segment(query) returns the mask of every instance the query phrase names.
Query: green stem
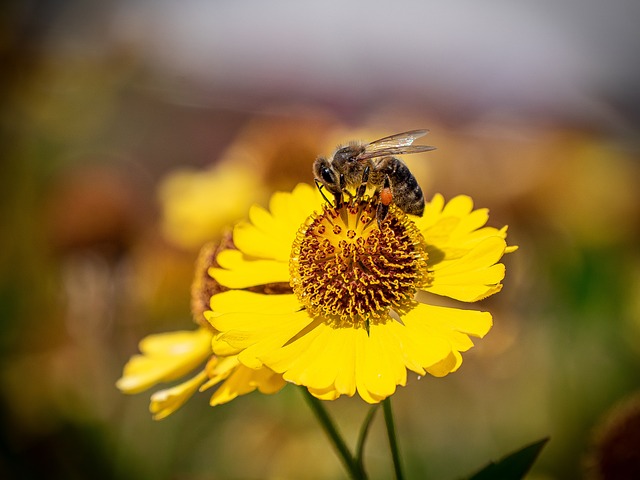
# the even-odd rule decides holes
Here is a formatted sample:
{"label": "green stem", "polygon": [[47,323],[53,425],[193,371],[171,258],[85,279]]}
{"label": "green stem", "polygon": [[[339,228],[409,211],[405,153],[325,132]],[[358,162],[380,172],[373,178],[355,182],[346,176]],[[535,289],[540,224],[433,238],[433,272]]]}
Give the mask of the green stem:
{"label": "green stem", "polygon": [[383,410],[389,441],[396,479],[401,480],[404,478],[402,471],[400,462],[398,445],[392,411],[391,408],[391,401],[389,396],[383,402]]}
{"label": "green stem", "polygon": [[355,460],[337,429],[337,427],[329,416],[321,401],[309,393],[306,388],[302,388],[303,393],[310,407],[316,416],[321,425],[333,444],[344,466],[353,480],[366,480],[366,474],[360,464]]}
{"label": "green stem", "polygon": [[364,472],[364,447],[366,439],[376,412],[378,411],[379,404],[375,404],[370,408],[364,421],[359,435],[358,442],[356,450],[356,455],[355,459],[361,471]]}

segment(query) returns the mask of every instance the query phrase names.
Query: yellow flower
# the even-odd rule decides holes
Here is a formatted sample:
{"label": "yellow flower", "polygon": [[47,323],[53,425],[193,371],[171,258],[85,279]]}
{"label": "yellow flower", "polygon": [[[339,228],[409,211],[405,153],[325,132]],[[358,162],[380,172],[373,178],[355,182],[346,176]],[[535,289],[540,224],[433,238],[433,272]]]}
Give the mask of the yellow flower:
{"label": "yellow flower", "polygon": [[222,163],[208,170],[183,170],[174,172],[165,179],[159,189],[159,196],[163,211],[162,228],[165,237],[172,243],[187,249],[198,248],[206,242],[219,237],[224,227],[234,222],[241,217],[250,205],[262,197],[263,188],[260,175],[253,169],[247,166]]}
{"label": "yellow flower", "polygon": [[175,386],[153,393],[151,397],[150,410],[155,420],[163,419],[178,409],[197,391],[202,392],[218,385],[210,400],[210,406],[226,403],[237,397],[258,389],[262,393],[274,393],[280,390],[285,384],[281,376],[266,367],[259,369],[250,369],[238,363],[237,356],[223,357],[212,355],[211,344],[213,333],[209,328],[200,328],[194,331],[181,331],[151,335],[139,342],[142,355],[134,355],[125,366],[123,376],[118,380],[116,385],[122,392],[132,394],[141,392],[159,383],[173,381],[201,368],[194,376]]}
{"label": "yellow flower", "polygon": [[[506,245],[506,230],[484,226],[488,218],[487,209],[474,210],[470,197],[458,196],[448,203],[438,194],[427,204],[423,218],[410,217],[392,205],[386,219],[378,226],[376,219],[377,197],[352,200],[340,209],[322,203],[318,191],[307,185],[299,185],[290,193],[276,193],[270,200],[270,211],[254,205],[249,212],[249,221],[238,224],[233,231],[234,248],[221,251],[217,256],[218,267],[209,268],[209,273],[220,285],[231,289],[211,296],[211,310],[203,314],[218,332],[213,341],[213,350],[227,355],[236,354],[240,363],[251,369],[270,368],[291,383],[305,386],[316,397],[326,400],[357,393],[367,402],[376,403],[393,394],[397,385],[406,385],[408,370],[423,375],[443,376],[458,369],[462,360],[461,353],[474,346],[470,337],[483,337],[492,326],[491,313],[432,305],[421,301],[420,290],[467,302],[473,302],[498,292],[505,273],[504,265],[497,263],[503,254],[516,249]],[[265,286],[289,284],[291,288],[285,293],[265,294]]]}

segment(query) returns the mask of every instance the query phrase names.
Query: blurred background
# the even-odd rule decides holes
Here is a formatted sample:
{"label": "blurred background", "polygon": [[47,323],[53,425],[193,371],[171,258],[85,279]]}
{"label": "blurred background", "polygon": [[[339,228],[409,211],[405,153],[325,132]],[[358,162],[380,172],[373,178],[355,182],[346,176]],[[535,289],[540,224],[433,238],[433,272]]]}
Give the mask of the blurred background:
{"label": "blurred background", "polygon": [[[0,163],[2,228],[0,250],[0,478],[145,479],[346,478],[340,464],[297,390],[290,386],[272,397],[254,393],[210,409],[207,394],[198,394],[168,419],[154,423],[148,413],[148,393],[125,397],[113,386],[140,339],[151,333],[195,328],[189,314],[189,292],[194,260],[201,243],[218,236],[254,202],[264,203],[272,191],[312,181],[310,167],[317,154],[329,155],[338,144],[357,139],[366,141],[419,127],[432,130],[425,141],[439,150],[406,158],[429,199],[435,193],[472,195],[478,207],[491,208],[491,226],[509,225],[509,240],[521,249],[508,257],[504,292],[480,304],[494,313],[495,327],[466,357],[461,370],[443,379],[413,377],[393,396],[402,453],[409,478],[458,479],[512,450],[546,436],[552,437],[530,475],[532,479],[593,478],[605,438],[618,438],[621,448],[638,445],[637,418],[634,441],[604,433],[609,425],[634,425],[624,414],[640,411],[640,136],[640,3],[629,0],[610,1],[368,2],[150,1],[6,0],[0,8]],[[372,478],[390,478],[392,471],[381,415],[374,424],[365,459]],[[368,406],[359,399],[341,399],[328,405],[352,446]]]}

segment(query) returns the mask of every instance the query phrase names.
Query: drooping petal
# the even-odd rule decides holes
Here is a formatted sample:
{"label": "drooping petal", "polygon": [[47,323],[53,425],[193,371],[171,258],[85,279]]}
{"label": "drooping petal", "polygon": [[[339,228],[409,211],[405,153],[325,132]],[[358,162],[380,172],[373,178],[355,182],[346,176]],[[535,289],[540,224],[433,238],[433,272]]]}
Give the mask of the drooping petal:
{"label": "drooping petal", "polygon": [[139,345],[142,354],[133,356],[125,366],[122,377],[117,381],[116,385],[122,392],[132,394],[141,392],[160,382],[166,382],[174,380],[192,371],[205,361],[212,353],[211,346],[212,332],[204,327],[194,331],[182,331],[150,335],[144,338]]}
{"label": "drooping petal", "polygon": [[213,356],[208,362],[206,368],[206,372],[209,379],[198,388],[201,392],[205,391],[224,380],[230,375],[239,364],[236,354],[231,356],[225,357]]}
{"label": "drooping petal", "polygon": [[236,356],[220,359],[212,368],[207,370],[210,379],[200,387],[200,391],[204,391],[220,383],[210,400],[210,405],[214,406],[226,403],[241,395],[249,393],[257,389],[262,393],[269,394],[275,393],[281,389],[285,383],[281,376],[266,367],[261,368],[257,370],[251,369],[241,364]]}
{"label": "drooping petal", "polygon": [[151,397],[151,402],[149,408],[154,420],[161,420],[173,413],[179,408],[196,392],[200,386],[207,378],[204,370],[192,378],[174,387],[155,392]]}

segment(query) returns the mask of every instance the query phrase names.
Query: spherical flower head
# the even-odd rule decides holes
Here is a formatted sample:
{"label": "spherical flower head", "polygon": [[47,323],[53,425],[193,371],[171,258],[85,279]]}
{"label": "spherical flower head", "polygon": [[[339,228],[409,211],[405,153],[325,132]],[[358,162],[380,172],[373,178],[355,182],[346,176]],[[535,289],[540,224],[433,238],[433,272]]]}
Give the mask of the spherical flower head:
{"label": "spherical flower head", "polygon": [[[417,293],[424,291],[467,302],[475,301],[500,291],[505,272],[504,265],[498,263],[503,254],[515,250],[505,244],[506,230],[484,226],[488,218],[487,210],[474,210],[471,198],[464,196],[457,197],[445,205],[443,197],[437,194],[426,207],[423,217],[411,217],[392,205],[385,219],[380,223],[376,220],[377,196],[354,199],[337,208],[322,201],[317,191],[307,185],[299,185],[290,193],[277,193],[271,199],[269,211],[254,205],[249,212],[249,221],[238,224],[233,231],[234,248],[221,251],[216,258],[219,266],[209,269],[210,276],[230,290],[211,296],[211,309],[203,314],[218,333],[214,339],[214,348],[237,356],[239,362],[251,369],[270,368],[291,383],[302,385],[318,398],[327,399],[358,393],[366,402],[376,403],[394,393],[397,386],[406,384],[408,370],[442,376],[456,370],[462,362],[461,352],[473,347],[471,337],[483,337],[492,325],[491,315],[486,312],[423,304]],[[292,288],[277,294],[265,294],[264,286],[286,283]]]}
{"label": "spherical flower head", "polygon": [[293,291],[311,317],[323,319],[326,323],[335,327],[369,328],[371,322],[388,322],[391,312],[404,313],[412,309],[415,304],[414,298],[419,288],[427,285],[429,276],[426,251],[423,238],[413,222],[401,211],[393,206],[385,221],[380,224],[376,221],[377,199],[354,199],[338,210],[325,204],[320,214],[312,214],[299,231],[293,244],[290,262],[290,280]]}

